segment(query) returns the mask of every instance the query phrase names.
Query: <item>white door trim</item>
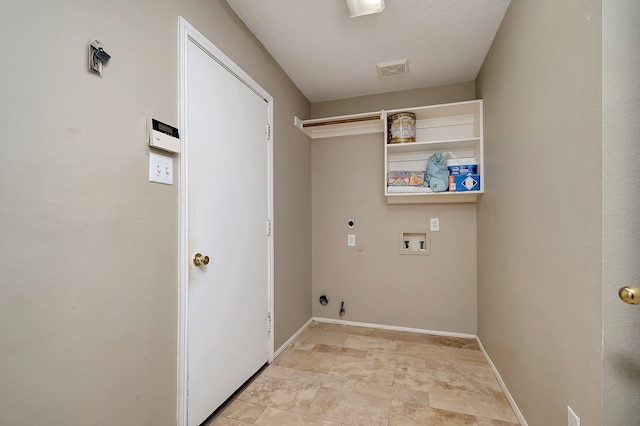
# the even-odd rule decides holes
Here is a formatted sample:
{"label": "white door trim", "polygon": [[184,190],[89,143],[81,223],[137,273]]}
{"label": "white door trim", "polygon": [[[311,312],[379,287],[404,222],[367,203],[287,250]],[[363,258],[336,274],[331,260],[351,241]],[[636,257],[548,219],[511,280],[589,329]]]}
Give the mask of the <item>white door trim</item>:
{"label": "white door trim", "polygon": [[[274,266],[274,238],[273,210],[273,98],[246,73],[196,29],[183,18],[179,16],[179,126],[181,130],[182,148],[180,158],[179,199],[179,290],[178,346],[177,357],[178,372],[177,426],[187,426],[187,402],[188,382],[187,371],[188,303],[189,263],[188,240],[188,201],[187,197],[188,179],[188,160],[189,136],[186,123],[188,99],[186,94],[187,82],[187,60],[186,53],[189,42],[195,43],[226,69],[268,103],[268,118],[271,128],[268,144],[268,210],[269,218],[265,218],[265,232],[267,232],[267,220],[271,221],[271,235],[269,239],[268,272],[268,310],[271,316],[271,324],[274,324],[273,300]],[[273,361],[274,334],[272,325],[268,344],[269,362]]]}

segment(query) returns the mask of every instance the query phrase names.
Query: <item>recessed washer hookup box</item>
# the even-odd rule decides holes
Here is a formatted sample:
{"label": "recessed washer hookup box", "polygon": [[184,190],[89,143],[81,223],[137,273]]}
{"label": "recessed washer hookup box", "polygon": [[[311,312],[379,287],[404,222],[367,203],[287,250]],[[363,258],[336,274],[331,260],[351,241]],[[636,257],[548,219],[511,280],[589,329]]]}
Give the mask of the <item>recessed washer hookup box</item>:
{"label": "recessed washer hookup box", "polygon": [[449,175],[449,192],[456,192],[479,191],[480,189],[480,175],[476,174],[469,174],[463,175]]}

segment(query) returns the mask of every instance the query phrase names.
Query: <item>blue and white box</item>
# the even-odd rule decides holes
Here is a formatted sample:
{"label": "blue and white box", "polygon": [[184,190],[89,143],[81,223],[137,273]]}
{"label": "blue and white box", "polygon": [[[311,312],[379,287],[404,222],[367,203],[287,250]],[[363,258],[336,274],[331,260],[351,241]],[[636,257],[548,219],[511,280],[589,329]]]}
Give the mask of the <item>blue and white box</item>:
{"label": "blue and white box", "polygon": [[448,168],[451,175],[458,175],[477,174],[477,168],[478,162],[476,158],[456,158],[454,159],[450,159],[446,161],[446,165]]}
{"label": "blue and white box", "polygon": [[465,175],[449,175],[449,191],[452,192],[480,191],[480,175],[469,173]]}

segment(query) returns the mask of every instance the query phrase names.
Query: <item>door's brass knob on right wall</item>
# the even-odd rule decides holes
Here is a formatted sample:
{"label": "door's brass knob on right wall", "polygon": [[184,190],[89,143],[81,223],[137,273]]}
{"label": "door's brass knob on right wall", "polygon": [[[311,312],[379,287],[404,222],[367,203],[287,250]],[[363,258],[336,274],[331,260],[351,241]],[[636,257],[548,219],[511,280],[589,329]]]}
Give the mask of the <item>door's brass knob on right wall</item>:
{"label": "door's brass knob on right wall", "polygon": [[635,305],[640,304],[640,288],[633,286],[627,286],[620,288],[618,294],[620,299],[626,303]]}
{"label": "door's brass knob on right wall", "polygon": [[196,253],[193,258],[193,262],[195,266],[206,265],[209,263],[209,257],[201,254],[202,253]]}

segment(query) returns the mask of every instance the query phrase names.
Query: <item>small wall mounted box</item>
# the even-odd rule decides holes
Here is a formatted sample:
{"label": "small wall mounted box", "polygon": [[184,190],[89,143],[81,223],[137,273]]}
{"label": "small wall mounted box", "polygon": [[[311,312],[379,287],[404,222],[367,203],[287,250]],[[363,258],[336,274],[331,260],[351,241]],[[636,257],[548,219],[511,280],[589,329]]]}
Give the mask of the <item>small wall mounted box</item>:
{"label": "small wall mounted box", "polygon": [[399,254],[422,255],[430,255],[430,244],[427,232],[415,230],[400,230],[400,244],[398,252]]}
{"label": "small wall mounted box", "polygon": [[147,125],[148,145],[155,148],[170,152],[180,153],[180,142],[178,129],[152,118],[148,118]]}

